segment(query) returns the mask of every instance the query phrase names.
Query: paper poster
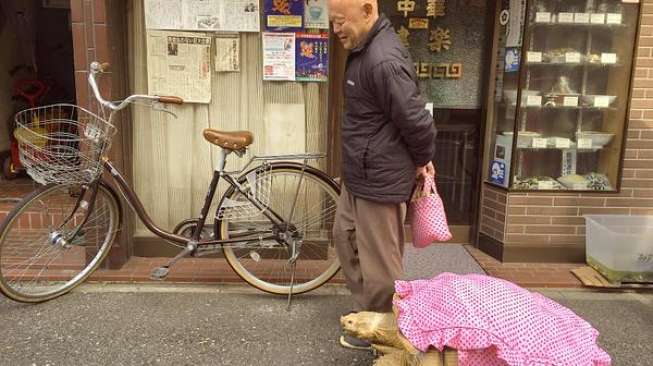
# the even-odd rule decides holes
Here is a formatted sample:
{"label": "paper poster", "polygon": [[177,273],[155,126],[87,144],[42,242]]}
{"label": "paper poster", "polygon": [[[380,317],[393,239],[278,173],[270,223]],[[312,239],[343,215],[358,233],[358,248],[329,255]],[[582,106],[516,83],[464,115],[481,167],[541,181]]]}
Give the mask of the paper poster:
{"label": "paper poster", "polygon": [[185,102],[194,103],[209,103],[211,98],[211,79],[210,60],[211,38],[201,33],[174,32],[162,31],[148,31],[147,46],[148,93],[152,95],[169,95],[181,97]]}
{"label": "paper poster", "polygon": [[248,32],[260,32],[260,15],[259,0],[226,0],[224,3],[224,12],[223,12],[225,19],[223,31]]}
{"label": "paper poster", "polygon": [[505,52],[505,63],[504,72],[515,72],[519,71],[520,59],[520,49],[516,48],[506,48]]}
{"label": "paper poster", "polygon": [[260,10],[257,0],[145,0],[145,7],[146,29],[153,29],[180,30],[211,31],[260,32]]}
{"label": "paper poster", "polygon": [[303,29],[303,21],[305,5],[305,0],[264,0],[264,12],[266,29],[278,31],[299,31]]}
{"label": "paper poster", "polygon": [[491,164],[490,175],[490,181],[493,183],[498,184],[503,186],[507,186],[506,165],[505,161],[501,160],[493,160]]}
{"label": "paper poster", "polygon": [[328,45],[329,41],[327,33],[316,34],[296,33],[296,81],[328,81]]}
{"label": "paper poster", "polygon": [[277,33],[263,32],[263,80],[286,81],[295,81],[295,33]]}
{"label": "paper poster", "polygon": [[240,37],[237,35],[220,37],[215,38],[215,72],[240,72]]}
{"label": "paper poster", "polygon": [[510,0],[509,16],[506,28],[506,47],[521,47],[522,41],[522,31],[525,15],[525,0]]}
{"label": "paper poster", "polygon": [[329,29],[329,17],[327,5],[327,0],[306,0],[305,9],[304,21],[305,23],[304,27],[314,29]]}

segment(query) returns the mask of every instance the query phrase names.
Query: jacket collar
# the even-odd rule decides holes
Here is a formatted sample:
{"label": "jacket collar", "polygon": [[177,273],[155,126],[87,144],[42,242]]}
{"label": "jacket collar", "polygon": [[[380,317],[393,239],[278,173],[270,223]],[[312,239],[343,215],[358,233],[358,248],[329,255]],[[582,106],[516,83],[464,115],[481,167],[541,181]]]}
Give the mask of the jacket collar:
{"label": "jacket collar", "polygon": [[352,50],[351,53],[358,53],[364,51],[369,45],[373,40],[377,34],[391,25],[390,21],[388,19],[384,14],[380,14],[379,18],[377,20],[368,34],[364,42],[363,42]]}

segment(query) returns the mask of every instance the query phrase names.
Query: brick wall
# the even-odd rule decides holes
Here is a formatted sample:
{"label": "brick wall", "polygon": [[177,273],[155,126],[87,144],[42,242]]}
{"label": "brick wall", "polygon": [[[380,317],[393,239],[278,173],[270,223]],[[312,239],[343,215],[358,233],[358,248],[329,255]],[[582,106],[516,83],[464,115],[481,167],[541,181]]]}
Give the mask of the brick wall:
{"label": "brick wall", "polygon": [[[110,71],[99,78],[99,85],[100,93],[107,99],[116,100],[127,94],[127,75],[125,66],[127,61],[125,50],[127,27],[125,22],[126,6],[126,0],[71,0],[71,15],[74,50],[77,104],[93,111],[97,111],[98,105],[87,83],[89,64],[94,61],[111,63]],[[110,158],[120,170],[126,173],[127,180],[130,176],[130,166],[125,151],[129,143],[129,133],[125,132],[129,122],[124,112],[113,121],[118,129],[118,133],[114,138]],[[131,254],[131,226],[130,217],[123,207],[123,230],[114,244],[105,265],[110,268],[118,268],[122,266]]]}
{"label": "brick wall", "polygon": [[506,191],[489,186],[485,186],[481,207],[480,231],[486,234],[491,238],[500,242],[504,241],[506,230],[506,218],[507,200],[508,196]]}
{"label": "brick wall", "polygon": [[508,193],[505,213],[505,232],[497,232],[503,222],[496,217],[503,217],[496,200],[501,191],[486,185],[483,190],[480,225],[481,239],[480,247],[496,257],[505,261],[538,261],[542,260],[561,261],[584,261],[585,227],[583,215],[594,214],[653,215],[653,0],[644,0],[642,4],[642,24],[636,60],[632,99],[622,178],[621,192],[617,194],[566,194]]}
{"label": "brick wall", "polygon": [[[89,64],[93,61],[110,62],[108,38],[107,15],[107,1],[103,0],[91,1],[93,0],[71,0],[71,12],[72,28],[74,48],[75,74],[77,98],[77,104],[90,108],[95,108],[96,104],[87,83],[88,71]],[[111,79],[105,79],[100,83],[102,95],[110,95],[111,89]]]}

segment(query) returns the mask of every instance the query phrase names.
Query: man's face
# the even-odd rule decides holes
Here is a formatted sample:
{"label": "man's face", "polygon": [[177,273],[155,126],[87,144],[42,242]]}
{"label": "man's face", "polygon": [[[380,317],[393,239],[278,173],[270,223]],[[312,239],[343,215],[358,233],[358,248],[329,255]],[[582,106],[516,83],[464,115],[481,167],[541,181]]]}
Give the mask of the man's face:
{"label": "man's face", "polygon": [[330,19],[333,25],[333,29],[345,49],[350,50],[355,48],[365,39],[368,28],[369,17],[365,12],[361,1],[357,0],[329,0],[328,4]]}

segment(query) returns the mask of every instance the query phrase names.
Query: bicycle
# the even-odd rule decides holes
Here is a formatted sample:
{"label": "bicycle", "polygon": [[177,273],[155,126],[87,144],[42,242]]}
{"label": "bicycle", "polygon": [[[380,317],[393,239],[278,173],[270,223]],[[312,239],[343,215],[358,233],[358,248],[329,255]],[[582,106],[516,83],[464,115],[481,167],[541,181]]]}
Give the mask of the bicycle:
{"label": "bicycle", "polygon": [[[200,215],[182,222],[172,231],[163,230],[153,222],[137,195],[107,157],[116,128],[112,122],[117,112],[136,102],[164,111],[172,104],[184,104],[178,97],[132,95],[121,101],[111,102],[104,99],[98,89],[96,77],[106,71],[108,65],[92,62],[88,81],[106,119],[79,106],[61,104],[22,111],[16,117],[21,159],[29,175],[43,185],[21,200],[0,225],[0,292],[16,301],[31,303],[43,302],[65,294],[88,278],[107,255],[123,220],[119,194],[152,233],[167,242],[183,248],[168,264],[153,271],[152,278],[164,280],[173,265],[186,256],[199,257],[222,252],[232,269],[249,284],[265,292],[288,296],[289,305],[293,295],[307,292],[319,287],[331,279],[340,267],[330,238],[340,186],[325,173],[308,164],[324,158],[324,154],[306,154],[252,157],[242,170],[226,171],[226,157],[233,153],[242,158],[253,141],[252,133],[246,131],[230,132],[208,129],[203,131],[204,139],[220,148],[218,161]],[[206,221],[220,180],[228,185],[217,206],[212,231]],[[113,182],[117,191],[107,182]]]}

